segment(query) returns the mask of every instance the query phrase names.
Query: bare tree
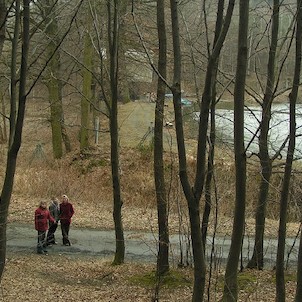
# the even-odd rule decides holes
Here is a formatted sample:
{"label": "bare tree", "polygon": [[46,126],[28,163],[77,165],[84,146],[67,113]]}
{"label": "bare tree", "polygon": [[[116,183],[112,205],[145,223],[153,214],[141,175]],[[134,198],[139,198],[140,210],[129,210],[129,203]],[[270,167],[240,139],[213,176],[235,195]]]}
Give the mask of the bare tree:
{"label": "bare tree", "polygon": [[266,90],[265,91],[262,107],[262,117],[260,125],[259,146],[259,155],[261,167],[261,180],[258,198],[258,203],[256,208],[255,223],[256,223],[255,230],[255,243],[252,257],[247,266],[249,268],[254,268],[263,269],[264,261],[264,257],[263,244],[265,224],[267,199],[269,190],[270,179],[272,174],[272,160],[270,157],[268,148],[269,126],[271,118],[271,108],[274,97],[276,55],[278,42],[279,20],[279,11],[280,5],[279,0],[274,0],[272,15],[271,38],[267,70]]}
{"label": "bare tree", "polygon": [[166,30],[165,25],[165,9],[164,0],[157,0],[157,22],[159,46],[158,71],[160,75],[158,78],[157,91],[157,95],[155,111],[154,142],[154,175],[156,191],[158,219],[159,235],[159,246],[157,262],[157,273],[159,277],[169,270],[169,241],[168,218],[167,199],[165,185],[163,153],[163,130],[164,108],[166,83],[162,80],[166,78],[167,52]]}
{"label": "bare tree", "polygon": [[[300,68],[298,64],[301,64],[302,48],[302,2],[301,0],[297,0],[297,16],[296,37],[296,59],[297,77],[298,79],[298,74],[300,74]],[[295,302],[298,302],[302,300],[302,231],[300,234],[300,241],[298,258],[297,271],[297,284],[295,298]]]}
{"label": "bare tree", "polygon": [[[173,99],[175,116],[179,163],[179,174],[184,193],[188,204],[193,254],[194,264],[194,284],[192,301],[202,301],[204,293],[206,268],[205,263],[204,247],[202,238],[200,220],[200,200],[203,190],[206,172],[205,170],[206,162],[207,134],[209,115],[209,111],[216,74],[217,63],[224,40],[228,31],[234,7],[234,1],[229,1],[224,21],[223,26],[217,20],[217,35],[214,39],[213,49],[209,54],[206,73],[204,90],[200,110],[200,116],[198,138],[196,173],[194,187],[191,186],[188,178],[183,127],[181,101],[181,55],[179,43],[178,15],[177,8],[178,10],[177,1],[170,1],[171,6],[172,32],[174,59],[174,78],[172,87]],[[218,9],[223,11],[224,3],[219,1]]]}
{"label": "bare tree", "polygon": [[6,7],[5,0],[0,0],[0,56],[1,58],[4,43],[5,39],[6,23],[7,15],[7,11]]}
{"label": "bare tree", "polygon": [[[45,81],[49,96],[50,110],[50,121],[52,132],[52,140],[53,154],[56,159],[63,157],[63,144],[64,142],[67,153],[71,151],[71,146],[64,123],[64,116],[62,94],[63,85],[61,75],[61,54],[59,50],[59,47],[64,39],[65,38],[58,35],[59,31],[58,15],[59,7],[58,0],[44,0],[37,3],[36,4],[40,11],[40,18],[42,18],[42,22],[37,26],[44,27],[45,38],[47,43],[45,54],[46,52],[47,67],[45,71]],[[68,28],[67,32],[69,32]]]}
{"label": "bare tree", "polygon": [[[202,221],[202,233],[203,243],[205,247],[206,240],[209,217],[211,210],[211,186],[214,170],[213,172],[214,162],[216,133],[215,126],[216,89],[216,84],[218,68],[218,64],[221,50],[230,25],[234,7],[234,1],[229,1],[228,9],[225,18],[224,17],[225,0],[220,0],[217,4],[217,13],[213,45],[212,50],[208,49],[208,62],[205,82],[201,106],[200,115],[199,142],[199,160],[201,164],[201,168],[198,174],[203,176],[200,182],[200,190],[202,193],[204,179],[205,181],[205,200],[206,198]],[[207,141],[207,132],[210,106],[211,107],[210,120],[210,135]],[[209,152],[206,172],[206,144],[209,140],[209,144]],[[204,13],[206,14],[205,8]]]}
{"label": "bare tree", "polygon": [[81,100],[81,117],[80,140],[80,149],[82,150],[89,147],[89,122],[90,104],[92,104],[92,73],[91,73],[93,65],[93,47],[90,34],[91,30],[92,20],[91,21],[92,16],[91,15],[89,5],[87,11],[86,16],[86,27],[84,35],[84,47],[83,62],[84,66],[82,67],[83,85],[83,90]]}
{"label": "bare tree", "polygon": [[244,230],[245,218],[246,188],[246,155],[244,143],[244,110],[245,88],[248,52],[248,42],[247,38],[248,34],[249,16],[249,0],[240,0],[239,17],[238,49],[237,58],[237,66],[234,93],[234,141],[236,181],[236,187],[235,206],[232,239],[226,267],[224,290],[222,301],[237,301],[238,295],[237,275],[239,258]]}
{"label": "bare tree", "polygon": [[[17,0],[15,3],[15,33],[19,31],[20,24],[18,20],[22,20],[22,56],[20,68],[20,76],[19,81],[13,83],[18,89],[18,102],[17,111],[10,111],[10,119],[16,122],[13,126],[13,131],[10,131],[10,135],[7,156],[6,172],[0,198],[0,277],[2,278],[6,260],[6,234],[8,209],[11,198],[13,187],[17,158],[21,143],[23,125],[25,114],[25,108],[27,95],[26,93],[27,65],[29,44],[30,12],[30,8],[29,6],[30,0],[23,0],[22,7],[22,14],[20,14],[21,6],[21,1]],[[11,104],[17,101],[12,94],[11,97]],[[14,36],[13,39],[18,40],[20,35]],[[15,48],[18,44],[17,43],[13,43]],[[12,54],[16,53],[14,49]],[[14,69],[13,73],[17,73]]]}
{"label": "bare tree", "polygon": [[283,177],[280,201],[279,230],[278,228],[278,240],[276,268],[276,302],[285,302],[286,298],[284,274],[284,265],[285,247],[286,231],[288,200],[290,186],[292,167],[296,142],[296,104],[300,82],[302,46],[302,24],[301,20],[302,16],[302,9],[301,0],[297,0],[296,28],[296,45],[295,64],[293,82],[292,88],[289,97],[289,139],[284,173]]}
{"label": "bare tree", "polygon": [[111,1],[107,0],[108,22],[108,32],[109,52],[110,68],[109,66],[110,80],[111,102],[110,115],[109,119],[110,125],[111,151],[111,159],[112,179],[113,189],[114,205],[113,214],[115,227],[116,247],[115,257],[113,263],[116,264],[120,264],[124,262],[125,252],[124,234],[122,220],[122,203],[120,182],[119,165],[118,136],[117,104],[118,102],[118,47],[119,17],[119,8],[120,0],[115,0]]}

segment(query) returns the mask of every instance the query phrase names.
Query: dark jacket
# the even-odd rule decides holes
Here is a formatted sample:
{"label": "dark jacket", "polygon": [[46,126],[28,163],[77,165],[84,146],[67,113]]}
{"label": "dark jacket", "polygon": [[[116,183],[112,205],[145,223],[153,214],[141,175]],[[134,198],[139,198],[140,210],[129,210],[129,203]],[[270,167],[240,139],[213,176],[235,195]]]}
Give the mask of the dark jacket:
{"label": "dark jacket", "polygon": [[51,215],[55,220],[57,222],[58,222],[60,218],[59,219],[60,211],[60,207],[58,203],[56,204],[55,202],[51,201],[51,203],[49,207],[49,211]]}
{"label": "dark jacket", "polygon": [[40,207],[36,209],[35,214],[35,229],[38,231],[46,231],[48,228],[48,220],[52,222],[55,222],[54,218],[52,217],[47,209],[44,209]]}
{"label": "dark jacket", "polygon": [[73,207],[71,203],[67,202],[68,203],[61,203],[60,206],[60,218],[61,224],[70,224],[71,222],[71,217],[73,216],[74,212],[74,211]]}

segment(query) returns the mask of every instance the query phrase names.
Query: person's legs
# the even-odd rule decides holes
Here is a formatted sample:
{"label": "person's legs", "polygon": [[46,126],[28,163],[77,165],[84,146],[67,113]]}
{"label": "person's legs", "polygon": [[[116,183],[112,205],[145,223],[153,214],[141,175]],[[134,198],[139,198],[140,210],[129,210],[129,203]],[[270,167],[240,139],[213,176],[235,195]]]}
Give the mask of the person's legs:
{"label": "person's legs", "polygon": [[38,231],[38,240],[37,249],[37,253],[42,254],[47,253],[46,249],[45,248],[45,243],[46,231]]}
{"label": "person's legs", "polygon": [[54,235],[57,228],[57,223],[52,223],[49,228],[47,236],[47,240],[46,241],[47,245],[51,244],[55,244],[56,243],[55,241],[55,237]]}
{"label": "person's legs", "polygon": [[63,240],[63,245],[70,245],[70,242],[68,238],[69,231],[70,225],[68,224],[61,223],[61,228]]}

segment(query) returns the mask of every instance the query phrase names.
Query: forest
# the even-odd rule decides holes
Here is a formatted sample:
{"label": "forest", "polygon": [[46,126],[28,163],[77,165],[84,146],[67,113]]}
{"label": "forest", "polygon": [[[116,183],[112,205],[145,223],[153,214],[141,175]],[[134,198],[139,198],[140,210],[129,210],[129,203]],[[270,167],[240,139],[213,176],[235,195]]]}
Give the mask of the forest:
{"label": "forest", "polygon": [[[302,302],[301,163],[301,113],[302,1],[222,0],[0,0],[0,135],[2,188],[0,198],[0,281],[3,288],[3,301],[47,301],[54,298],[62,302],[69,297],[74,301],[295,301]],[[53,255],[44,258],[30,252],[20,255],[7,250],[8,229],[16,223],[33,224],[33,213],[40,201],[66,193],[74,202],[76,214],[71,227],[114,231],[115,250],[111,258],[84,261],[84,255],[72,258]],[[156,263],[149,265],[127,262],[127,232],[151,231],[156,241]],[[9,286],[20,272],[20,278],[28,274],[31,278],[25,290],[19,282],[16,290]],[[223,261],[218,240],[223,235],[229,243],[227,255]],[[41,288],[48,271],[49,284],[44,297],[36,296],[34,289]],[[171,239],[174,234],[179,236],[179,253],[175,262]],[[64,284],[65,292],[54,294],[55,283]],[[33,267],[36,261],[42,261],[40,273]],[[68,283],[63,275],[65,269],[73,281]],[[62,271],[53,265],[52,261],[59,261]],[[287,260],[295,254],[290,267]]]}

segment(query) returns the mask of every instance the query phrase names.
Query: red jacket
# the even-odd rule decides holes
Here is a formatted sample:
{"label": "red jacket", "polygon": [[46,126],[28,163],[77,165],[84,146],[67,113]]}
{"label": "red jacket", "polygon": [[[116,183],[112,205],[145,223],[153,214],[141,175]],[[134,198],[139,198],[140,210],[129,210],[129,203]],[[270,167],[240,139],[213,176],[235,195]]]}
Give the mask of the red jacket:
{"label": "red jacket", "polygon": [[35,214],[35,229],[38,231],[44,231],[48,230],[48,220],[54,223],[55,221],[53,217],[52,217],[47,209],[44,209],[40,207],[36,209]]}
{"label": "red jacket", "polygon": [[74,211],[73,207],[71,203],[67,202],[68,203],[61,203],[60,206],[60,218],[61,224],[70,224],[71,222],[71,217],[73,216],[74,212]]}

